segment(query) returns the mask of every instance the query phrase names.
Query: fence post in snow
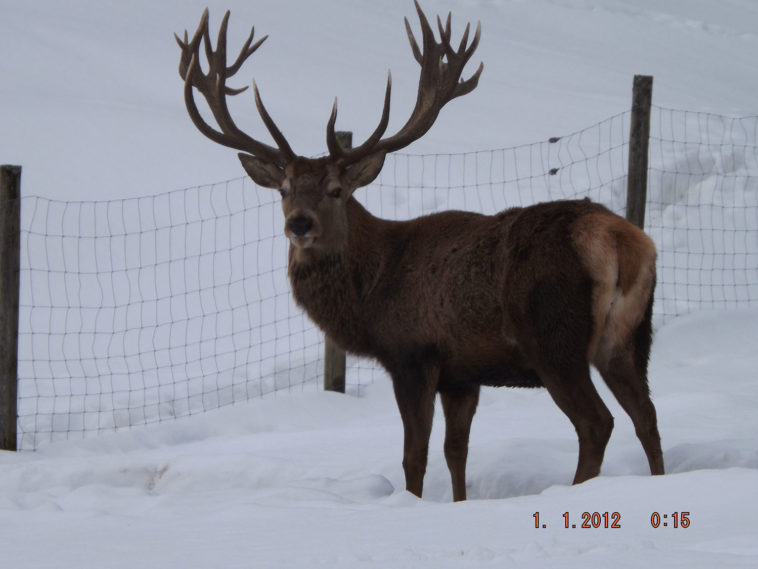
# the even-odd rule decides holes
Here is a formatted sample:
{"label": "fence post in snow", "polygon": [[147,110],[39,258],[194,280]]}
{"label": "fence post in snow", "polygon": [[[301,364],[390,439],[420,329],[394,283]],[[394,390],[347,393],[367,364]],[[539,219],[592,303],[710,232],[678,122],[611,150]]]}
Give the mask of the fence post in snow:
{"label": "fence post in snow", "polygon": [[[339,347],[326,335],[325,340],[324,367],[324,390],[345,393],[346,377],[346,356],[344,351]],[[352,132],[346,131],[339,131],[335,133],[338,141],[341,146],[346,149],[352,148]]]}
{"label": "fence post in snow", "polygon": [[626,219],[644,230],[644,222],[647,190],[648,156],[653,76],[634,75],[630,131],[626,212]]}
{"label": "fence post in snow", "polygon": [[20,244],[20,187],[21,167],[4,165],[0,167],[0,450],[17,451],[17,401],[18,389],[17,366],[19,296]]}

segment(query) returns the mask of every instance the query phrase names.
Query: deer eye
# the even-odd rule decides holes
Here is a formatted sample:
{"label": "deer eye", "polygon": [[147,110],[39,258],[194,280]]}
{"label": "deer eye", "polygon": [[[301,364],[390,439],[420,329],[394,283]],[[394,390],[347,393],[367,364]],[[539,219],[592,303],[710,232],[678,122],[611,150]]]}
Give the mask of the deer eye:
{"label": "deer eye", "polygon": [[339,198],[341,195],[342,191],[342,187],[341,186],[338,186],[331,188],[327,193],[328,196],[334,198]]}

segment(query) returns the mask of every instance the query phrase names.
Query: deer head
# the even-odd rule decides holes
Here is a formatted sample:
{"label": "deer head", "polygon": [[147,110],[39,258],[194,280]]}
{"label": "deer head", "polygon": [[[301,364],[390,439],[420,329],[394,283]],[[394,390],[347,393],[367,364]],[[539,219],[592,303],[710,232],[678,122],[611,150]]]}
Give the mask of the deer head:
{"label": "deer head", "polygon": [[[297,256],[338,252],[344,244],[348,227],[346,206],[355,190],[372,182],[381,170],[386,154],[405,147],[422,136],[431,128],[441,109],[450,100],[468,93],[476,87],[483,68],[483,63],[469,79],[460,79],[464,67],[478,46],[480,35],[479,23],[470,45],[468,24],[457,49],[451,46],[451,18],[449,13],[445,25],[437,18],[440,40],[436,40],[433,30],[418,4],[414,0],[421,26],[422,40],[420,49],[406,18],[405,24],[413,55],[421,67],[416,104],[404,126],[392,136],[384,137],[389,119],[392,80],[388,76],[382,113],[377,127],[363,143],[352,149],[345,149],[339,144],[335,131],[337,104],[335,100],[326,129],[328,156],[314,159],[296,155],[262,103],[258,88],[253,81],[255,103],[262,120],[275,143],[275,147],[253,138],[239,129],[230,114],[225,97],[242,93],[247,87],[237,89],[226,86],[226,82],[261,45],[267,36],[253,43],[254,27],[233,64],[226,65],[226,37],[229,15],[228,10],[222,21],[214,50],[209,32],[208,9],[204,11],[199,25],[191,40],[185,30],[184,39],[175,37],[182,51],[179,70],[184,83],[185,104],[193,122],[202,133],[215,142],[241,151],[239,157],[245,170],[258,185],[279,190],[285,219],[285,232]],[[193,99],[195,90],[203,95],[219,129],[205,122]],[[204,74],[199,64],[201,43],[209,66]]]}

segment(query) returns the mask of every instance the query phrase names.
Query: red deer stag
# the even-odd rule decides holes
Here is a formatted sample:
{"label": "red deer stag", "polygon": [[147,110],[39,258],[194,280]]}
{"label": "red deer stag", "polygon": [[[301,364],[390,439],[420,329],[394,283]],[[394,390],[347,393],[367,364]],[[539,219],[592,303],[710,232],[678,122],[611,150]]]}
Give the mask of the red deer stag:
{"label": "red deer stag", "polygon": [[[253,43],[253,30],[231,67],[226,62],[226,36],[229,13],[223,18],[215,50],[210,39],[207,9],[193,37],[176,38],[181,48],[180,70],[187,110],[196,128],[213,141],[238,150],[243,167],[258,185],[279,190],[289,242],[289,276],[295,300],[318,326],[346,351],[377,359],[390,373],[404,428],[403,464],[407,490],[421,497],[436,393],[440,394],[446,422],[444,452],[451,475],[454,501],[466,499],[465,469],[469,435],[481,385],[546,387],[556,404],[570,419],[578,433],[579,453],[574,484],[598,475],[614,421],[590,379],[590,365],[594,365],[633,422],[653,475],[664,472],[657,422],[647,383],[656,252],[652,241],[638,228],[590,200],[553,202],[506,210],[492,217],[464,211],[448,211],[402,222],[374,218],[353,196],[355,190],[372,182],[379,173],[387,153],[401,149],[426,134],[447,102],[474,90],[484,66],[464,81],[460,74],[480,42],[479,25],[469,45],[468,25],[457,50],[451,44],[450,15],[445,25],[438,19],[440,43],[416,2],[422,34],[421,49],[405,19],[413,55],[421,67],[416,104],[407,122],[392,136],[384,137],[390,110],[391,76],[388,80],[380,123],[366,141],[351,150],[340,147],[335,134],[336,101],[327,125],[328,156],[313,159],[297,156],[266,110],[254,82],[254,103],[277,147],[258,141],[239,129],[228,111],[226,96],[242,92],[225,85],[266,38]],[[195,104],[194,89],[203,95],[219,129],[207,123]],[[207,72],[202,72],[199,60],[202,43],[207,59]]]}

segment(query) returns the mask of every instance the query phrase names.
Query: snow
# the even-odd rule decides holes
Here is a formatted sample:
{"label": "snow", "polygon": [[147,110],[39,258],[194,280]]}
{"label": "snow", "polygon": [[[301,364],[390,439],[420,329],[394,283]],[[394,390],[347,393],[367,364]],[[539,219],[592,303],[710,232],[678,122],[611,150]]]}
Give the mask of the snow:
{"label": "snow", "polygon": [[[430,567],[638,567],[653,563],[668,567],[755,567],[758,556],[755,490],[758,486],[757,309],[700,312],[670,321],[657,330],[650,369],[651,389],[659,416],[667,475],[651,478],[631,423],[602,384],[595,384],[617,420],[600,477],[576,487],[569,486],[576,463],[576,438],[571,425],[542,390],[485,390],[472,429],[468,470],[469,502],[454,505],[442,450],[441,412],[436,415],[423,500],[405,493],[401,464],[402,430],[389,383],[379,379],[353,398],[329,393],[278,394],[198,415],[80,440],[43,445],[35,453],[0,454],[0,557],[3,567]],[[235,153],[204,140],[186,117],[177,70],[178,50],[170,33],[193,29],[206,2],[43,1],[22,3],[2,0],[3,32],[0,36],[0,162],[23,164],[23,193],[64,201],[144,196],[242,175]],[[444,111],[432,130],[410,152],[459,152],[521,144],[577,130],[628,108],[632,75],[653,74],[656,105],[733,114],[755,114],[758,6],[748,1],[482,0],[425,0],[426,14],[453,12],[455,31],[466,21],[482,20],[482,43],[470,67],[486,62],[479,88]],[[415,98],[416,71],[401,22],[404,14],[416,25],[411,1],[336,0],[328,3],[230,0],[210,7],[212,28],[231,6],[230,45],[239,45],[253,23],[258,36],[271,35],[233,85],[243,85],[254,75],[269,109],[299,154],[312,155],[324,150],[323,130],[334,95],[340,97],[339,127],[352,128],[360,139],[377,121],[388,66],[393,72],[393,128],[401,125]],[[621,528],[564,528],[564,512],[579,526],[584,512],[619,513]],[[258,133],[261,128],[247,92],[236,100],[232,112]],[[672,514],[688,512],[689,527],[673,527]],[[661,527],[650,526],[653,512],[661,514]],[[690,206],[695,190],[680,200]],[[546,528],[535,528],[535,512]]]}
{"label": "snow", "polygon": [[[192,417],[81,441],[50,444],[33,453],[0,454],[0,546],[6,566],[49,567],[102,566],[265,567],[512,567],[640,566],[654,561],[665,566],[753,567],[758,553],[755,492],[758,482],[758,432],[755,340],[758,311],[701,313],[677,320],[658,332],[651,364],[652,391],[659,415],[668,475],[649,477],[645,459],[630,422],[603,387],[598,387],[617,420],[601,476],[577,487],[568,486],[575,466],[577,445],[570,425],[542,390],[486,390],[472,428],[468,503],[450,504],[449,478],[442,454],[443,420],[436,414],[424,500],[405,494],[400,458],[402,431],[389,384],[377,381],[359,399],[330,393],[305,393],[257,400]],[[564,528],[564,512],[580,527],[583,512],[620,514],[619,528]],[[689,512],[690,526],[673,528],[674,513]],[[651,515],[656,511],[668,526],[651,527]],[[548,528],[535,528],[534,512]]]}

